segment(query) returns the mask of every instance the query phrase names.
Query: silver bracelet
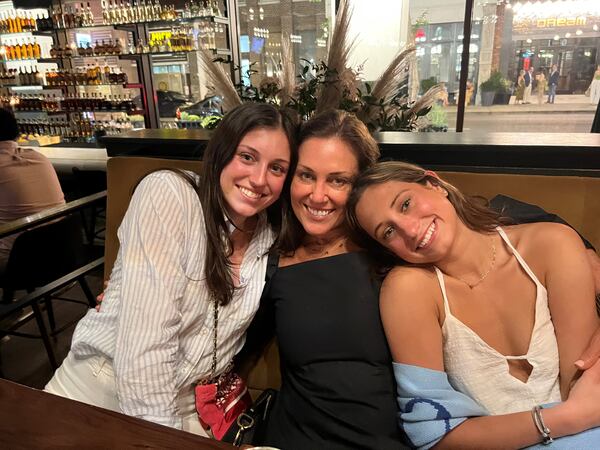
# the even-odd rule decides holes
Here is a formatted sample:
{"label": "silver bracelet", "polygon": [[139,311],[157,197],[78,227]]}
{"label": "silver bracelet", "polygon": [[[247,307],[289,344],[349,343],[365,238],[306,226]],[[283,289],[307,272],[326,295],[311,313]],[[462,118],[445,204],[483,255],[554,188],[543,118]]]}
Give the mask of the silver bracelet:
{"label": "silver bracelet", "polygon": [[543,406],[535,405],[532,410],[532,415],[533,421],[539,433],[542,437],[542,444],[547,445],[552,444],[553,440],[550,429],[546,426],[543,419],[542,412]]}

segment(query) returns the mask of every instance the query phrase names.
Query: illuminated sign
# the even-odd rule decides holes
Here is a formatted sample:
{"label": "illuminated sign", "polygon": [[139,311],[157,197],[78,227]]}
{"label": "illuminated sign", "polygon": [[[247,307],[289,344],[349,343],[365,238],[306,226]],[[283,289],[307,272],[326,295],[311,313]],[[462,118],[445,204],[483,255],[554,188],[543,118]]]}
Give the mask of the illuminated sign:
{"label": "illuminated sign", "polygon": [[581,16],[576,18],[572,17],[567,18],[563,17],[539,18],[536,22],[536,28],[562,27],[573,26],[586,25],[587,21],[586,17]]}

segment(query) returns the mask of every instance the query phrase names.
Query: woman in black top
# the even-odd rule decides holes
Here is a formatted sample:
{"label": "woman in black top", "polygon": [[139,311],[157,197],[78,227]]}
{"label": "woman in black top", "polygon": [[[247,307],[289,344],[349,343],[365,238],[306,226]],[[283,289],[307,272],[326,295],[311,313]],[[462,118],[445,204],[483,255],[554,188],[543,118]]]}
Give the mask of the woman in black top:
{"label": "woman in black top", "polygon": [[[356,175],[377,160],[379,153],[377,145],[364,124],[353,115],[342,111],[332,111],[320,115],[304,124],[300,132],[299,160],[290,185],[290,200],[278,247],[278,255],[271,260],[274,271],[263,294],[263,314],[266,310],[274,320],[281,359],[282,386],[271,414],[265,443],[286,450],[325,449],[397,449],[402,447],[396,419],[395,385],[390,356],[378,311],[379,284],[372,277],[366,254],[352,242],[348,234],[345,221],[345,203]],[[260,327],[273,329],[263,322]]]}

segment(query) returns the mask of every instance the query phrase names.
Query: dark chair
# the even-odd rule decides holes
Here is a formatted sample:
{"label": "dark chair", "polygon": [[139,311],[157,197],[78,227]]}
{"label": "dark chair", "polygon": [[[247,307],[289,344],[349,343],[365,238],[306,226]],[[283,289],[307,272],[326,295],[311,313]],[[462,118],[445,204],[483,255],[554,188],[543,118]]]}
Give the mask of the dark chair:
{"label": "dark chair", "polygon": [[[73,166],[72,171],[74,186],[73,192],[74,198],[82,198],[107,189],[107,180],[106,171],[90,170],[82,170]],[[89,244],[93,244],[95,240],[104,241],[106,214],[106,199],[102,202],[98,202],[88,208],[81,210],[86,239]]]}
{"label": "dark chair", "polygon": [[[7,334],[28,337],[42,338],[48,354],[50,362],[54,369],[57,367],[49,338],[69,326],[72,322],[57,330],[52,305],[52,298],[59,298],[53,296],[59,288],[63,288],[75,282],[79,283],[87,299],[86,306],[95,307],[95,299],[85,279],[84,274],[75,274],[66,282],[52,290],[39,290],[42,294],[37,297],[29,295],[17,300],[13,303],[15,292],[19,290],[25,290],[30,294],[76,271],[91,261],[101,256],[102,248],[95,251],[91,247],[84,245],[81,217],[78,213],[73,213],[29,229],[18,235],[11,250],[5,271],[0,279],[3,290],[3,298],[0,307],[0,319],[20,315],[18,319],[0,331],[0,337]],[[22,324],[34,317],[40,329],[40,336],[23,333],[16,331]],[[46,306],[51,332],[46,331],[39,307],[42,298]],[[60,299],[82,303],[75,300],[60,298]],[[30,306],[32,310],[23,316],[23,311],[28,312]],[[22,302],[23,298],[28,298],[27,302]]]}

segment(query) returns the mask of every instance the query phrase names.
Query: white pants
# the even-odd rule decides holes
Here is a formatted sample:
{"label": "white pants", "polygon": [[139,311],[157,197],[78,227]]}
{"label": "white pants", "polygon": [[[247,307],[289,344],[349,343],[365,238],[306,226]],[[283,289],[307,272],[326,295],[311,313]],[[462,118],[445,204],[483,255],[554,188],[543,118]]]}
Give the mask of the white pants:
{"label": "white pants", "polygon": [[598,104],[600,100],[600,80],[593,80],[590,87],[590,103],[594,105]]}
{"label": "white pants", "polygon": [[523,101],[525,103],[530,103],[531,99],[532,87],[531,81],[529,85],[530,86],[525,87]]}
{"label": "white pants", "polygon": [[[115,377],[112,362],[100,355],[82,359],[77,358],[70,352],[44,389],[46,392],[118,412],[121,412],[118,402]],[[200,424],[195,409],[195,402],[193,386],[191,385],[181,391],[178,396],[179,413],[183,418],[183,430],[189,432],[203,436],[210,437]]]}

